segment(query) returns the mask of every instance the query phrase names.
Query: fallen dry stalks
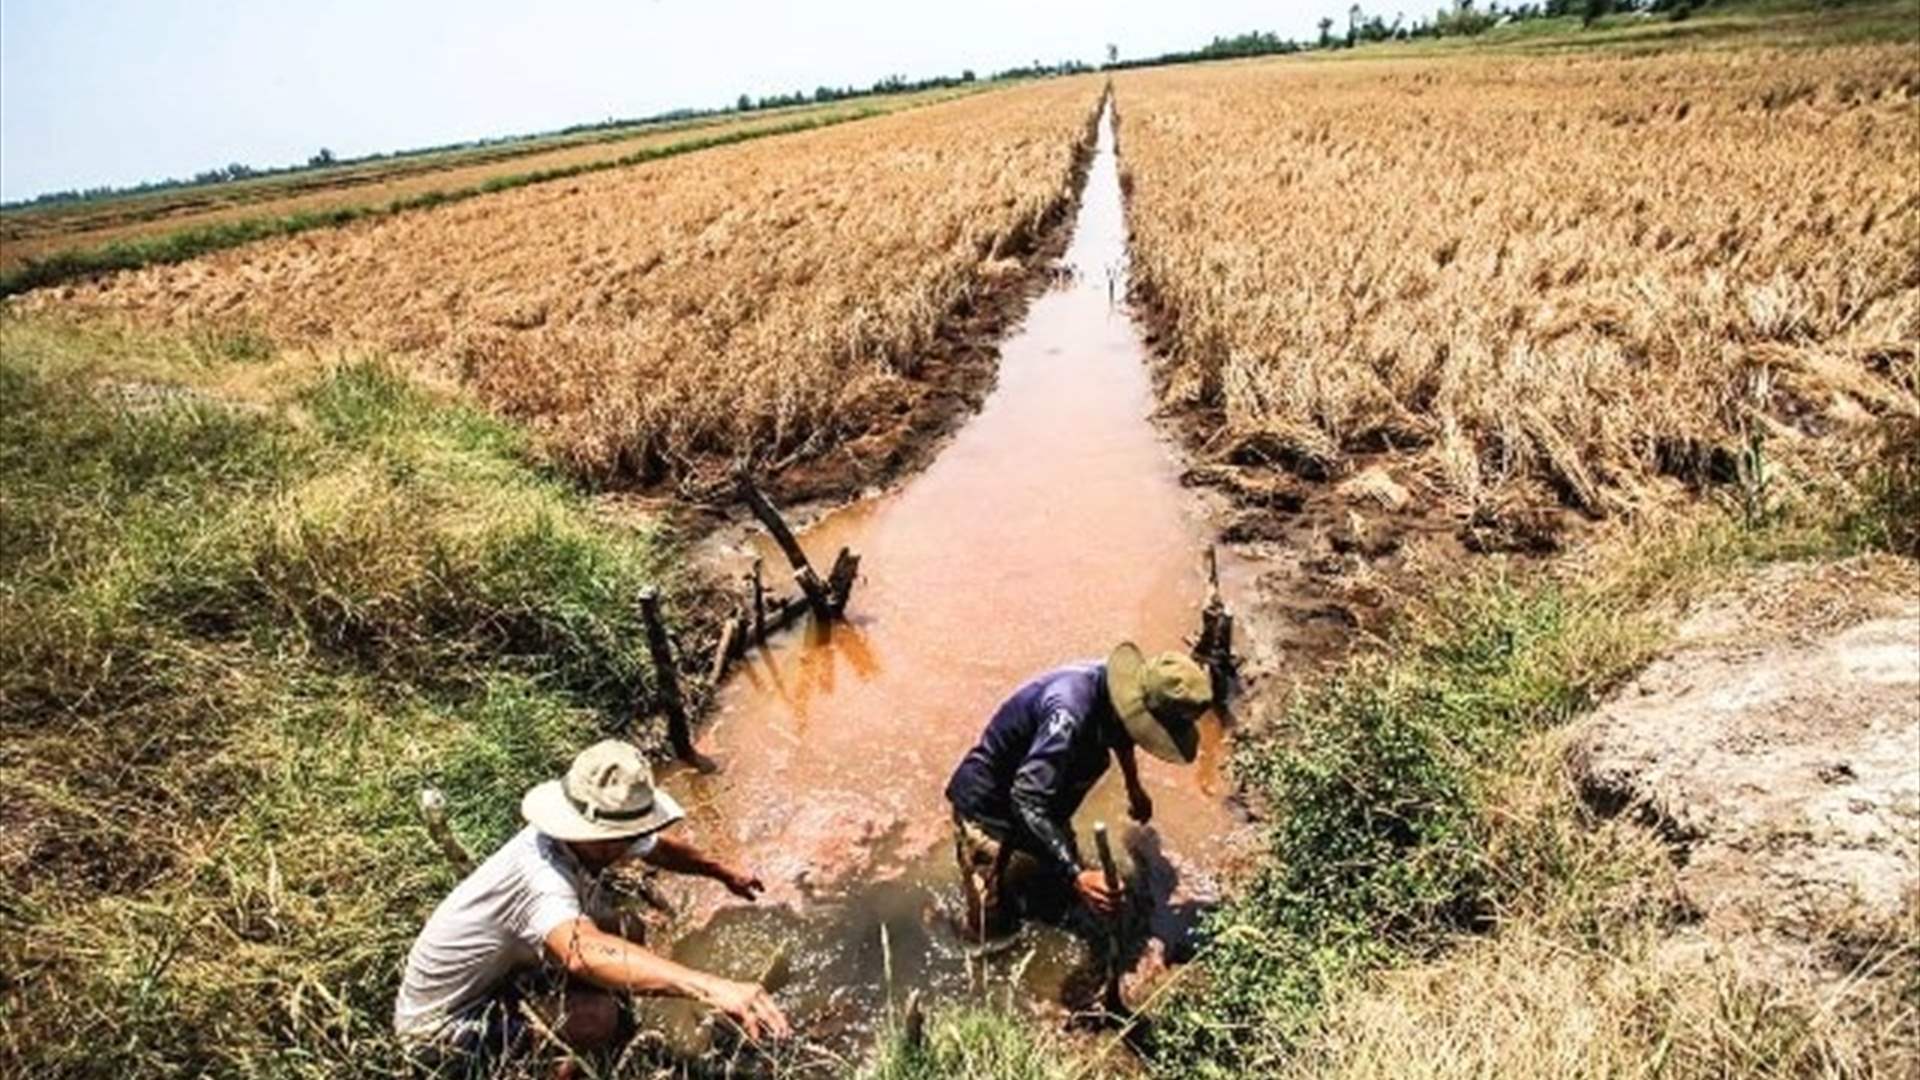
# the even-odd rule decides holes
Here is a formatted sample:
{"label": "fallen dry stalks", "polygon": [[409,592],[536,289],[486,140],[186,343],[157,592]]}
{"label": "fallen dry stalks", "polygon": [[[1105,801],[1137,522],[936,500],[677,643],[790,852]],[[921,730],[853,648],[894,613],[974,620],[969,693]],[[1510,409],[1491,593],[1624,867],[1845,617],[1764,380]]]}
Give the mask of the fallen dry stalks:
{"label": "fallen dry stalks", "polygon": [[1920,341],[1920,198],[1911,165],[1920,137],[1920,57],[1909,47],[1744,49],[1655,56],[1471,57],[1198,66],[1120,75],[1116,87],[1138,278],[1162,325],[1167,396],[1222,418],[1213,450],[1314,475],[1341,471],[1363,452],[1410,451],[1412,471],[1472,510],[1559,503],[1599,514],[1637,504],[1656,475],[1730,479],[1756,432],[1783,454],[1842,445],[1821,436],[1916,412],[1916,343]]}

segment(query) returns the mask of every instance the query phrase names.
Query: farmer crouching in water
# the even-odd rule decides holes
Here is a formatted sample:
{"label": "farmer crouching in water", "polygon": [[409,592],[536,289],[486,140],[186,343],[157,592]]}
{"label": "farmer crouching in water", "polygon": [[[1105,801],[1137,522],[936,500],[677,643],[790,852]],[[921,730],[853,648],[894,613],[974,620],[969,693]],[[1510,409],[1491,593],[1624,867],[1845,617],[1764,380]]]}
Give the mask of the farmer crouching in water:
{"label": "farmer crouching in water", "polygon": [[1134,747],[1173,763],[1192,763],[1199,747],[1196,721],[1211,702],[1210,681],[1205,671],[1186,657],[1169,651],[1147,660],[1133,643],[1117,646],[1104,662],[1090,661],[1069,665],[1036,677],[1014,693],[996,712],[979,742],[959,764],[945,790],[955,814],[956,853],[967,897],[969,931],[983,937],[1007,932],[1045,884],[1064,884],[1097,915],[1112,915],[1121,899],[1106,887],[1102,869],[1083,866],[1070,821],[1089,791],[1106,771],[1110,755],[1119,760],[1128,795],[1130,816],[1145,824],[1153,806],[1139,779]]}
{"label": "farmer crouching in water", "polygon": [[577,755],[564,779],[545,782],[525,793],[520,811],[529,824],[463,880],[436,908],[412,946],[394,1009],[395,1030],[429,1060],[483,1064],[530,1049],[523,1002],[558,1039],[576,1052],[604,1048],[621,1034],[618,992],[693,998],[734,1019],[751,1039],[787,1037],[788,1022],[763,988],[689,969],[609,931],[618,925],[601,874],[631,856],[661,868],[713,879],[741,898],[752,900],[764,887],[752,873],[723,866],[689,845],[659,835],[685,814],[668,794],[654,787],[649,765],[631,744],[608,739]]}

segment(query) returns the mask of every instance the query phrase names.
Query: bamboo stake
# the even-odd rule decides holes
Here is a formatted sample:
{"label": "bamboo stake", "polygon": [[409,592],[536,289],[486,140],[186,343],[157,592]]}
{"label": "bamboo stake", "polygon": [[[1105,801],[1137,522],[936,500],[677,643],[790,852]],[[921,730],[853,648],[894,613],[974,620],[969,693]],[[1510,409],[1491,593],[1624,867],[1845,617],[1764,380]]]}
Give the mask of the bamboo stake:
{"label": "bamboo stake", "polygon": [[753,639],[756,644],[764,645],[767,634],[766,607],[766,596],[763,579],[763,559],[757,556],[753,560],[751,577],[753,608]]}
{"label": "bamboo stake", "polygon": [[917,1051],[925,1045],[925,1016],[919,988],[914,988],[909,994],[905,1005],[903,1017],[903,1035],[906,1045],[911,1049]]}
{"label": "bamboo stake", "polygon": [[708,683],[713,686],[718,685],[732,657],[742,621],[738,618],[730,618],[725,622],[710,668]]}
{"label": "bamboo stake", "polygon": [[[1108,921],[1108,941],[1103,1008],[1108,1013],[1115,1016],[1124,1015],[1125,1008],[1120,989],[1120,955],[1121,935],[1117,916]],[[1098,820],[1094,825],[1095,841],[1107,889],[1117,895],[1120,890],[1119,876],[1111,848],[1106,823]]]}

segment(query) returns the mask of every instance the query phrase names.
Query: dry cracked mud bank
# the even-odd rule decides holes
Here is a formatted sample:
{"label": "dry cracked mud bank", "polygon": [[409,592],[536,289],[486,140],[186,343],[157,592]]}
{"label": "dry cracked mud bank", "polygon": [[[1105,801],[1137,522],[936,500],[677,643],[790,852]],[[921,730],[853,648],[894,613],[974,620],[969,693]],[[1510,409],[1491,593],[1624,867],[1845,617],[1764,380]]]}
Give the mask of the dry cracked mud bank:
{"label": "dry cracked mud bank", "polygon": [[1697,919],[1681,946],[1727,949],[1772,977],[1818,981],[1849,975],[1844,939],[1893,929],[1912,920],[1920,893],[1920,568],[1908,560],[1870,556],[1827,565],[1791,564],[1767,568],[1687,613],[1670,648],[1583,724],[1574,744],[1574,766],[1587,800],[1604,812],[1631,812],[1669,843],[1679,892]]}

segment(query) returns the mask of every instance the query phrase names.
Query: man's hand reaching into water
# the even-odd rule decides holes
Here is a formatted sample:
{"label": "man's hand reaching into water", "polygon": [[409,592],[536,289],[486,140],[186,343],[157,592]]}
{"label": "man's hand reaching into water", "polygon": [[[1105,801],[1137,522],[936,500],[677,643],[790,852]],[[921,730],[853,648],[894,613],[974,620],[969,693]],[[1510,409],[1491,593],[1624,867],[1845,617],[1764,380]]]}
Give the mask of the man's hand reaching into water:
{"label": "man's hand reaching into water", "polygon": [[741,868],[736,868],[727,871],[721,880],[726,889],[735,896],[744,900],[753,901],[766,890],[761,879],[751,871]]}
{"label": "man's hand reaching into water", "polygon": [[749,1041],[757,1043],[791,1038],[792,1032],[789,1022],[764,988],[756,983],[736,982],[716,978],[703,988],[701,996],[706,1003],[738,1024]]}

